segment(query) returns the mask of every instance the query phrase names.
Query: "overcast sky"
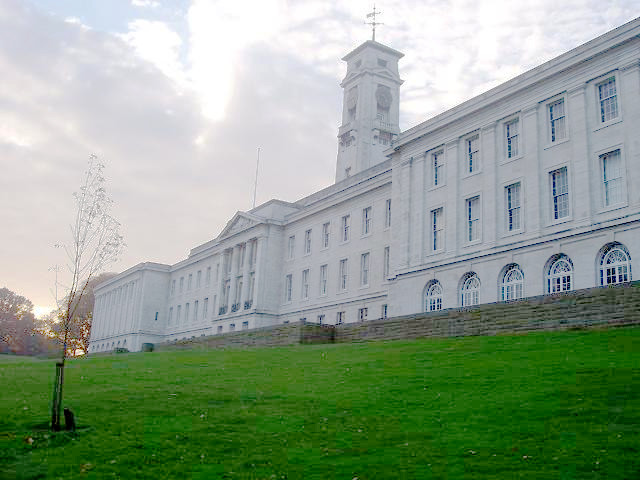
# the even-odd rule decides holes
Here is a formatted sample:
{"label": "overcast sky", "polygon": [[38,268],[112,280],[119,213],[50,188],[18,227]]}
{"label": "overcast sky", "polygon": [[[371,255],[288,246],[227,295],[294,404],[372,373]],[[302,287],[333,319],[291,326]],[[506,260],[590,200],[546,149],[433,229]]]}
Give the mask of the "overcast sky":
{"label": "overcast sky", "polygon": [[[0,0],[0,283],[43,307],[53,304],[54,273],[48,268],[66,262],[62,251],[52,245],[69,241],[69,224],[73,215],[73,192],[77,190],[90,153],[96,153],[106,164],[107,189],[115,202],[113,210],[128,246],[120,261],[110,269],[118,272],[144,260],[172,264],[184,258],[192,247],[215,238],[234,213],[251,207],[257,147],[262,148],[257,202],[278,198],[292,202],[333,182],[342,97],[339,83],[346,70],[340,58],[371,36],[363,18],[372,8],[372,1],[258,0]],[[406,129],[638,16],[637,0],[499,1],[390,0],[376,2],[384,25],[377,31],[377,40],[406,54],[402,60],[401,129]]]}

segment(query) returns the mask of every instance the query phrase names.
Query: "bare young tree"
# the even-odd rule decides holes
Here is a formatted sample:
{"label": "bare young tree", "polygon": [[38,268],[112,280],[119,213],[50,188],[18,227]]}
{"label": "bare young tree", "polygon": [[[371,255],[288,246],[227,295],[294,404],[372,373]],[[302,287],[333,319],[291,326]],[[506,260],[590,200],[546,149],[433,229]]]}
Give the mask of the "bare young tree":
{"label": "bare young tree", "polygon": [[62,345],[61,360],[56,365],[56,381],[54,385],[54,396],[52,408],[52,430],[56,431],[60,429],[65,359],[74,352],[69,351],[70,336],[75,327],[74,322],[79,321],[76,314],[91,281],[98,274],[109,264],[115,261],[124,248],[123,238],[119,232],[119,224],[110,214],[110,208],[113,202],[108,196],[104,187],[105,181],[103,174],[104,166],[95,155],[91,155],[83,182],[78,192],[73,193],[76,204],[75,218],[70,227],[71,243],[60,245],[67,255],[67,267],[70,277],[63,300],[58,302],[60,337]]}

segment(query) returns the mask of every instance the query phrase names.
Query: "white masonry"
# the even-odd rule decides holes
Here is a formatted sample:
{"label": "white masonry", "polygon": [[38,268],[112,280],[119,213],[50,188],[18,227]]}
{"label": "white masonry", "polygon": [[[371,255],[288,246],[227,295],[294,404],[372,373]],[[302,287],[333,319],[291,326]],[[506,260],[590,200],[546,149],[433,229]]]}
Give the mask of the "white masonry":
{"label": "white masonry", "polygon": [[338,132],[338,152],[335,184],[293,203],[275,200],[234,216],[216,239],[193,248],[187,258],[173,265],[140,263],[97,287],[90,353],[123,347],[136,352],[146,342],[156,343],[256,328],[301,320],[331,324],[363,321],[619,283],[632,280],[640,258],[640,21],[636,19],[454,108],[401,133],[399,129],[399,59],[404,55],[375,41],[367,41],[344,57],[348,69],[342,84],[344,91],[342,122]]}

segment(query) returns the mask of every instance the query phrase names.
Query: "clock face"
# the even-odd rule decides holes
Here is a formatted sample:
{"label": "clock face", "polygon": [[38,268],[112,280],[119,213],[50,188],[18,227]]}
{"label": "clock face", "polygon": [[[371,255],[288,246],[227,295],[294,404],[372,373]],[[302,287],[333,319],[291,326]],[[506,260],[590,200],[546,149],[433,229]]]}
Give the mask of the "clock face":
{"label": "clock face", "polygon": [[392,102],[392,96],[388,88],[383,87],[379,86],[376,92],[376,99],[379,106],[383,108],[389,108]]}

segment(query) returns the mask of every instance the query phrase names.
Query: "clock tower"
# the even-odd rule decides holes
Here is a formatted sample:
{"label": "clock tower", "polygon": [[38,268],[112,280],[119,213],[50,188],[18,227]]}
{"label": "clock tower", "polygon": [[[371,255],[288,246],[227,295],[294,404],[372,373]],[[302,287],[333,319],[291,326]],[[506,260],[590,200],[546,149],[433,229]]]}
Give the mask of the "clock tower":
{"label": "clock tower", "polygon": [[402,83],[398,71],[398,61],[405,55],[374,40],[368,40],[341,59],[347,63],[347,73],[341,84],[344,93],[343,102],[342,123],[338,133],[338,149],[336,175],[336,183],[385,160],[384,151],[390,147],[392,141],[399,133],[399,88]]}

